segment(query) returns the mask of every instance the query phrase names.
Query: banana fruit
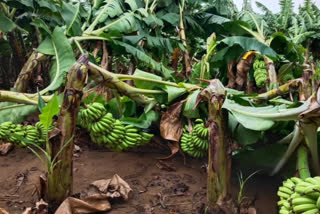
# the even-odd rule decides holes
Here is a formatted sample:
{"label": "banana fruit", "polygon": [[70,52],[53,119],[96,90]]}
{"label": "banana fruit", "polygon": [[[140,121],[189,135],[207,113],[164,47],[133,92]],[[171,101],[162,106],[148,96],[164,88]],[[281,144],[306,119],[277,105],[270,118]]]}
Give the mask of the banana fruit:
{"label": "banana fruit", "polygon": [[[23,147],[26,146],[26,142],[22,141],[21,138],[30,141],[39,145],[41,145],[46,141],[47,133],[45,129],[43,124],[41,122],[37,122],[34,126],[30,125],[24,126],[20,124],[15,124],[11,122],[5,122],[0,125],[0,140],[7,142],[15,143],[16,144]],[[51,126],[50,125],[48,132],[49,132],[55,127]]]}
{"label": "banana fruit", "polygon": [[278,190],[277,194],[280,198],[280,201],[278,201],[279,211],[280,214],[316,214],[320,213],[320,177],[313,177],[307,178],[304,180],[294,177],[284,181],[282,186]]}
{"label": "banana fruit", "polygon": [[254,62],[253,66],[254,72],[254,78],[257,86],[261,88],[266,81],[267,81],[268,77],[268,71],[267,73],[265,62],[262,60],[256,59]]}
{"label": "banana fruit", "polygon": [[80,108],[79,118],[79,122],[80,126],[87,129],[90,134],[91,140],[99,145],[103,145],[112,151],[120,151],[127,150],[134,147],[141,146],[149,142],[154,135],[147,133],[143,132],[139,129],[132,125],[124,125],[121,121],[114,118],[112,114],[107,112],[103,104],[95,102],[90,104],[85,108]]}
{"label": "banana fruit", "polygon": [[291,80],[295,79],[293,73],[291,72],[287,72],[289,73],[284,74],[281,79],[282,83],[285,83]]}
{"label": "banana fruit", "polygon": [[209,130],[208,128],[204,126],[204,122],[200,119],[197,119],[193,128],[193,130],[190,134],[188,131],[188,127],[186,126],[183,131],[183,134],[180,141],[181,142],[180,146],[183,151],[184,152],[190,156],[193,157],[197,158],[201,158],[207,155],[207,151],[209,146],[208,140],[209,134]]}

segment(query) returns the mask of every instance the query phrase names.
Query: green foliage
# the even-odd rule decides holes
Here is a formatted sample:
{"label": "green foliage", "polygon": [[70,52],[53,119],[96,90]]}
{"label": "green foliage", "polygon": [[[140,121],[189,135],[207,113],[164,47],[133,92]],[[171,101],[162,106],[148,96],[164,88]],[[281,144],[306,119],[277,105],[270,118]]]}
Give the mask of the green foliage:
{"label": "green foliage", "polygon": [[285,28],[286,30],[289,24],[290,20],[290,19],[293,13],[293,1],[291,0],[280,0],[281,12],[282,15],[280,20],[281,20],[282,27],[283,31]]}
{"label": "green foliage", "polygon": [[[88,53],[96,64],[104,61],[103,55],[108,53],[108,69],[114,73],[124,73],[131,69],[135,70],[133,78],[135,86],[140,89],[159,90],[159,94],[146,95],[153,101],[143,109],[128,97],[122,97],[117,92],[113,92],[114,99],[106,103],[100,95],[96,101],[106,106],[107,110],[123,124],[132,125],[146,130],[160,115],[152,108],[187,99],[183,107],[183,116],[190,118],[206,118],[206,105],[195,108],[197,98],[202,88],[208,85],[196,79],[208,79],[218,78],[227,83],[227,64],[234,60],[238,61],[245,52],[254,50],[274,61],[279,83],[284,83],[291,79],[301,77],[302,65],[305,61],[307,44],[313,44],[312,55],[309,60],[316,63],[317,38],[319,39],[319,10],[310,0],[306,0],[304,6],[299,9],[299,14],[294,14],[292,0],[280,0],[281,12],[276,14],[257,1],[258,6],[265,14],[257,14],[251,9],[250,1],[246,1],[243,11],[238,11],[231,0],[198,1],[189,0],[180,8],[183,12],[182,20],[185,29],[187,46],[182,45],[178,30],[180,21],[179,1],[167,0],[148,1],[138,0],[51,1],[15,0],[0,0],[5,7],[0,16],[0,30],[5,33],[0,43],[5,50],[0,55],[12,56],[15,50],[9,46],[9,32],[20,33],[28,48],[32,47],[39,42],[40,44],[36,50],[49,56],[47,65],[51,65],[50,74],[50,84],[40,92],[39,100],[40,120],[45,122],[47,128],[51,124],[53,115],[57,114],[57,98],[46,106],[40,96],[57,89],[63,84],[65,76],[79,51]],[[249,147],[258,142],[267,140],[264,131],[271,129],[278,120],[295,120],[308,104],[307,100],[300,106],[292,107],[288,100],[275,99],[259,104],[252,102],[251,98],[236,94],[229,95],[223,107],[230,112],[229,124],[233,138],[244,147]],[[37,110],[36,106],[16,105],[9,103],[0,103],[0,121],[21,122],[25,116]],[[268,76],[264,65],[254,69],[255,84],[260,88],[267,80]],[[182,77],[185,70],[184,61],[185,50],[189,53],[192,64],[191,76],[187,78]],[[107,52],[98,46],[105,40]],[[174,81],[179,79],[179,83],[164,84],[164,80]],[[94,96],[93,94],[83,103],[90,104]],[[216,37],[210,37],[214,28]],[[4,69],[0,68],[0,76]],[[1,110],[2,105],[7,109]]]}
{"label": "green foliage", "polygon": [[243,197],[243,192],[245,185],[251,177],[252,177],[260,171],[256,171],[251,174],[246,178],[244,180],[242,172],[240,171],[238,175],[239,184],[240,188],[238,195],[237,201],[238,205],[240,205],[244,199],[246,197]]}
{"label": "green foliage", "polygon": [[260,131],[256,131],[245,128],[242,124],[238,122],[236,118],[230,113],[229,112],[228,121],[228,127],[230,131],[233,138],[239,144],[245,146],[253,144],[257,142],[262,136],[261,132]]}
{"label": "green foliage", "polygon": [[187,89],[185,88],[181,88],[170,86],[165,86],[164,90],[167,92],[168,96],[168,103],[171,103],[172,101],[186,93],[187,93]]}
{"label": "green foliage", "polygon": [[139,60],[140,60],[145,63],[150,68],[162,74],[165,79],[172,79],[172,76],[173,70],[170,69],[166,67],[162,64],[157,62],[145,53],[144,51],[137,48],[126,43],[118,41],[113,41],[114,43],[115,44],[120,46],[124,48],[126,52],[131,54]]}
{"label": "green foliage", "polygon": [[276,59],[277,57],[277,56],[276,52],[269,47],[262,43],[252,38],[245,37],[239,36],[235,36],[231,37],[228,37],[220,41],[223,43],[227,44],[228,46],[239,45],[246,51],[255,50],[260,52],[261,54],[262,55],[267,56],[273,59]]}
{"label": "green foliage", "polygon": [[16,24],[2,13],[0,13],[0,30],[6,33],[11,31],[16,28]]}
{"label": "green foliage", "polygon": [[224,101],[223,108],[224,108],[231,112],[238,122],[242,124],[246,128],[258,131],[262,131],[270,129],[274,124],[275,121],[286,121],[297,120],[300,114],[308,109],[309,103],[310,105],[310,100],[303,102],[300,106],[296,107],[296,106],[292,107],[286,104],[275,105],[261,106],[257,107],[241,105],[241,104],[236,102],[238,101],[229,98]]}
{"label": "green foliage", "polygon": [[183,111],[183,115],[188,118],[199,118],[199,109],[197,108],[195,108],[196,101],[198,96],[201,91],[200,90],[196,90],[192,92],[191,92],[187,98],[187,102],[185,103]]}
{"label": "green foliage", "polygon": [[154,111],[149,111],[149,112],[141,114],[139,118],[133,117],[125,117],[121,118],[121,120],[124,124],[133,125],[140,128],[145,129],[150,127],[152,123],[153,122],[157,121],[159,118],[159,113],[158,113]]}
{"label": "green foliage", "polygon": [[[248,115],[245,114],[245,112],[249,112],[253,114],[266,113],[274,113],[278,112],[279,107],[278,106],[253,107],[246,106],[242,106],[235,102],[235,101],[228,99],[225,100],[223,107],[231,112],[238,122],[248,129],[259,131],[262,131],[270,129],[274,124],[274,122],[270,120],[261,118],[252,117]],[[284,106],[279,106],[282,108],[284,108]]]}
{"label": "green foliage", "polygon": [[62,8],[61,15],[65,22],[67,27],[66,34],[72,36],[77,36],[82,34],[81,25],[81,18],[79,12],[80,14],[80,3],[73,5],[70,3],[64,2],[63,0],[62,4]]}
{"label": "green foliage", "polygon": [[5,102],[0,102],[0,123],[1,123],[9,121],[15,123],[20,123],[24,121],[27,117],[29,115],[37,111],[37,106],[31,105],[20,105],[15,103]]}
{"label": "green foliage", "polygon": [[[52,44],[52,39],[48,37],[49,38],[47,38],[41,43],[40,44],[36,50],[41,53],[48,55],[53,55],[53,56],[55,55],[55,51]],[[54,77],[50,78],[53,79],[54,79]]]}
{"label": "green foliage", "polygon": [[[134,73],[134,76],[139,77],[151,79],[156,80],[162,80],[162,78],[161,77],[154,74],[153,74],[136,69]],[[136,87],[141,88],[150,89],[154,89],[158,87],[160,86],[158,85],[160,84],[147,82],[143,80],[134,80]]]}
{"label": "green foliage", "polygon": [[39,115],[39,119],[40,121],[43,125],[45,130],[48,130],[53,121],[53,117],[58,114],[60,109],[59,107],[59,103],[57,95],[55,94],[50,100],[46,106],[42,108],[42,113]]}
{"label": "green foliage", "polygon": [[39,92],[38,90],[38,108],[41,114],[42,112],[42,110],[46,105],[45,101],[44,101]]}
{"label": "green foliage", "polygon": [[[71,66],[75,61],[74,53],[70,44],[67,38],[65,37],[63,28],[56,27],[52,34],[51,39],[44,40],[44,41],[37,50],[44,53],[44,54],[49,53],[54,53],[54,57],[55,59],[50,72],[51,80],[51,84],[44,89],[39,93],[43,94],[56,89],[62,85],[66,72],[68,72]],[[51,42],[51,47],[50,44],[50,40]]]}

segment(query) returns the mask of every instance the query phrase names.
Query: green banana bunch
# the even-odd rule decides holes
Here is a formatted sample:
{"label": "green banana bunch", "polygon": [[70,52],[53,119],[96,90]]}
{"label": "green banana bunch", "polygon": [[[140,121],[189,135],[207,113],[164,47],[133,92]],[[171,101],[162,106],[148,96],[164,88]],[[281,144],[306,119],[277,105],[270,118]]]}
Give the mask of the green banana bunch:
{"label": "green banana bunch", "polygon": [[295,79],[293,73],[289,72],[289,73],[284,74],[281,79],[282,83],[285,83],[291,80]]}
{"label": "green banana bunch", "polygon": [[186,125],[183,131],[183,134],[181,138],[181,145],[180,143],[181,148],[184,152],[190,156],[197,158],[200,158],[206,156],[209,145],[208,140],[209,134],[209,130],[208,128],[204,126],[204,122],[200,119],[197,119],[193,128],[193,130],[190,134],[188,131],[188,127]]}
{"label": "green banana bunch", "polygon": [[263,84],[267,81],[268,77],[268,71],[267,73],[265,62],[262,60],[256,59],[254,62],[253,66],[254,70],[254,76],[256,84],[258,87],[262,87]]}
{"label": "green banana bunch", "polygon": [[307,178],[304,180],[294,177],[284,181],[282,186],[278,190],[277,194],[280,198],[280,201],[278,202],[279,210],[279,214],[316,214],[320,213],[320,177],[313,177]]}
{"label": "green banana bunch", "polygon": [[154,135],[147,133],[141,131],[132,125],[124,125],[121,121],[114,118],[112,114],[107,112],[103,104],[95,102],[84,108],[80,109],[79,123],[81,127],[85,128],[89,131],[91,139],[94,143],[105,146],[109,149],[113,151],[121,151],[136,147],[141,146],[149,142]]}
{"label": "green banana bunch", "polygon": [[[23,147],[26,146],[26,143],[20,140],[22,138],[42,146],[46,139],[46,131],[43,124],[41,122],[37,122],[34,126],[30,125],[24,126],[20,124],[15,124],[11,122],[5,122],[0,125],[0,139],[6,142],[11,142]],[[48,132],[50,132],[53,128],[53,126],[50,126]]]}
{"label": "green banana bunch", "polygon": [[298,66],[294,66],[294,69],[293,67],[292,71],[294,78],[300,78],[302,76],[303,70],[303,69]]}
{"label": "green banana bunch", "polygon": [[106,114],[106,110],[103,104],[96,102],[93,103],[88,105],[87,108],[84,108],[80,109],[80,125],[84,128],[89,129],[87,130],[91,131],[91,125],[95,122],[101,119],[101,117],[105,115]]}

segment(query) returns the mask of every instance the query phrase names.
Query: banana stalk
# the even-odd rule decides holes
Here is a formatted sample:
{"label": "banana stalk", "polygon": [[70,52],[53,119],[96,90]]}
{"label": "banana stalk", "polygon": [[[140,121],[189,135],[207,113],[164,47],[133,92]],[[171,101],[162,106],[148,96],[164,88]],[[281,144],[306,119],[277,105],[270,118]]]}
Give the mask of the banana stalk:
{"label": "banana stalk", "polygon": [[294,131],[292,132],[286,136],[282,139],[277,142],[279,144],[289,144],[291,141],[294,135]]}
{"label": "banana stalk", "polygon": [[317,133],[318,125],[311,120],[308,120],[304,122],[301,127],[304,135],[304,139],[309,150],[311,155],[311,159],[314,172],[318,175],[319,175],[320,171],[319,163],[318,150]]}
{"label": "banana stalk", "polygon": [[277,88],[275,88],[267,92],[260,94],[256,97],[256,99],[267,100],[274,98],[278,96],[286,94],[290,92],[290,89],[297,89],[302,80],[300,79],[297,79],[290,81],[282,85]]}
{"label": "banana stalk", "polygon": [[301,131],[300,124],[297,122],[294,128],[293,135],[293,136],[290,143],[288,148],[286,152],[280,160],[271,174],[272,175],[273,175],[279,172],[280,170],[288,160],[290,157],[294,152],[299,145],[303,138]]}
{"label": "banana stalk", "polygon": [[299,172],[300,178],[304,180],[309,177],[311,177],[310,170],[309,172],[308,159],[308,153],[307,148],[303,145],[301,145],[298,149],[298,153],[297,158],[298,156],[297,167]]}
{"label": "banana stalk", "polygon": [[[109,5],[113,2],[110,0],[108,0],[104,7],[103,8],[99,13],[98,15],[90,25],[84,32],[84,34],[91,34],[94,29],[99,22],[100,18],[104,15],[102,14],[105,14],[109,7]],[[95,5],[97,5],[96,3]]]}
{"label": "banana stalk", "polygon": [[[144,105],[148,104],[155,101],[154,99],[144,95],[157,94],[165,94],[166,92],[159,90],[151,90],[136,88],[122,81],[129,80],[141,80],[149,82],[157,83],[162,85],[166,85],[174,87],[180,87],[178,84],[171,82],[140,77],[129,75],[115,74],[108,71],[90,62],[89,61],[88,66],[90,70],[89,74],[96,82],[101,83],[112,89],[116,89],[120,93],[129,97],[138,103]],[[16,103],[37,105],[38,95],[36,94],[31,94],[0,90],[0,101],[14,102]],[[45,102],[48,102],[51,98],[51,96],[42,96]],[[191,87],[195,88],[199,88],[196,85],[192,86]]]}
{"label": "banana stalk", "polygon": [[114,74],[90,62],[88,64],[90,78],[91,76],[96,82],[100,82],[112,89],[117,89],[120,93],[129,97],[138,103],[144,105],[151,103],[154,99],[148,97],[142,94],[160,94],[165,93],[165,92],[158,90],[149,90],[136,88],[131,86],[120,80],[119,79],[116,74]]}
{"label": "banana stalk", "polygon": [[50,140],[51,146],[51,156],[53,160],[57,155],[57,164],[51,173],[48,174],[48,192],[47,196],[49,201],[49,212],[52,212],[64,199],[72,194],[73,167],[73,163],[72,161],[74,144],[73,139],[75,132],[77,118],[82,96],[82,92],[87,76],[87,70],[88,56],[83,54],[79,59],[70,69],[65,88],[63,101],[58,119],[58,126],[59,132]]}
{"label": "banana stalk", "polygon": [[[38,94],[34,94],[22,93],[10,91],[0,90],[0,102],[12,102],[22,104],[38,105]],[[41,96],[45,102],[48,102],[51,98],[53,96]]]}

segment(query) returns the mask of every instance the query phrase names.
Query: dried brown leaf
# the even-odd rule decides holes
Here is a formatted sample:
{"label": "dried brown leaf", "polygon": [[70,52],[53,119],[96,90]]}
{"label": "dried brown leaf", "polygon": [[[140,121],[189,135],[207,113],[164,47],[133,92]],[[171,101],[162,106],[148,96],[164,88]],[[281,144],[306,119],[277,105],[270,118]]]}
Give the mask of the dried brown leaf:
{"label": "dried brown leaf", "polygon": [[91,183],[86,193],[82,194],[81,199],[74,198],[69,196],[60,206],[54,214],[85,214],[90,213],[105,212],[111,209],[111,205],[108,199],[120,198],[126,200],[132,197],[132,190],[128,184],[119,176],[116,174],[110,179],[104,179],[95,181]]}
{"label": "dried brown leaf", "polygon": [[103,212],[107,211],[111,209],[111,205],[106,197],[96,196],[92,196],[87,198],[87,200],[83,200],[71,197],[68,197],[59,207],[55,213],[56,214],[83,214],[92,213]]}
{"label": "dried brown leaf", "polygon": [[0,144],[0,155],[7,155],[14,147],[12,143],[3,143],[5,144]]}
{"label": "dried brown leaf", "polygon": [[250,69],[255,55],[253,54],[251,55],[249,55],[246,59],[242,58],[237,65],[236,79],[237,89],[237,90],[241,90],[245,89],[247,80],[248,73]]}
{"label": "dried brown leaf", "polygon": [[[26,207],[22,214],[32,214],[32,208],[30,207],[27,208]],[[7,212],[3,213],[2,213],[0,209],[0,214],[9,214]]]}
{"label": "dried brown leaf", "polygon": [[108,67],[109,61],[109,54],[108,49],[106,45],[106,43],[107,42],[103,41],[103,46],[102,44],[103,50],[103,54],[101,62],[101,67],[105,69],[109,68]]}
{"label": "dried brown leaf", "polygon": [[99,194],[101,193],[105,194],[109,198],[121,198],[125,200],[127,200],[132,197],[132,190],[130,187],[119,175],[115,174],[111,179],[106,179],[98,180],[90,184],[88,192],[89,195]]}
{"label": "dried brown leaf", "polygon": [[96,58],[98,54],[98,53],[101,49],[102,44],[101,41],[98,41],[96,44],[95,48],[94,49],[93,54],[94,58]]}
{"label": "dried brown leaf", "polygon": [[172,157],[177,153],[179,152],[179,142],[174,141],[173,143],[169,143],[168,145],[171,151],[171,154],[169,156],[157,158],[157,159],[164,160],[168,159]]}
{"label": "dried brown leaf", "polygon": [[181,136],[183,131],[183,127],[181,119],[181,116],[182,106],[185,101],[180,101],[170,106],[167,111],[162,114],[160,125],[160,131],[161,135],[164,139],[173,141],[178,142]]}
{"label": "dried brown leaf", "polygon": [[9,214],[5,209],[1,208],[0,209],[0,214]]}
{"label": "dried brown leaf", "polygon": [[236,60],[233,60],[229,62],[228,65],[228,71],[227,75],[228,79],[228,85],[225,87],[230,88],[234,89],[236,85],[235,79],[236,81],[236,76],[233,71],[234,67],[236,64]]}
{"label": "dried brown leaf", "polygon": [[179,50],[180,49],[176,48],[175,47],[174,52],[172,55],[170,64],[172,68],[173,68],[176,73],[178,68],[179,54]]}

